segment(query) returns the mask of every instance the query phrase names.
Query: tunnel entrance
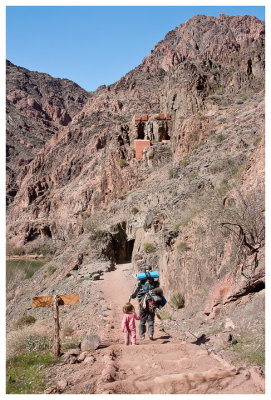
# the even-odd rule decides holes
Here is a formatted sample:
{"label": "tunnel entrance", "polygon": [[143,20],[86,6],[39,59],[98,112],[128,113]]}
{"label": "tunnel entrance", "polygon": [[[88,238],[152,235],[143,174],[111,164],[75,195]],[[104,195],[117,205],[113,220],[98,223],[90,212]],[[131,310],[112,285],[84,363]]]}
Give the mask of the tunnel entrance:
{"label": "tunnel entrance", "polygon": [[126,260],[124,261],[130,262],[132,258],[133,249],[135,240],[133,239],[126,242]]}
{"label": "tunnel entrance", "polygon": [[140,122],[138,125],[137,130],[137,139],[143,139],[145,138],[145,134],[144,130],[145,126],[144,124]]}
{"label": "tunnel entrance", "polygon": [[115,259],[117,263],[121,263],[130,262],[132,258],[133,249],[135,240],[133,239],[128,240],[126,232],[126,222],[122,222],[122,223],[116,225],[114,231],[115,231],[112,236],[113,236],[113,247],[114,251]]}

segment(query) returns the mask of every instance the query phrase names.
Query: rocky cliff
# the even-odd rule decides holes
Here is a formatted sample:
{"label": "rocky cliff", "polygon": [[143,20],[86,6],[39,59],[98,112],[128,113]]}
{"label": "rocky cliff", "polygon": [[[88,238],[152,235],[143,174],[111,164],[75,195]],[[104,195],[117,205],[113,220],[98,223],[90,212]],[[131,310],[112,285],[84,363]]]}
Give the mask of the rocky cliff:
{"label": "rocky cliff", "polygon": [[[12,183],[7,186],[12,200],[7,209],[7,241],[10,249],[21,245],[29,254],[46,247],[52,253],[55,270],[52,277],[45,278],[40,270],[34,276],[37,295],[65,288],[76,289],[79,280],[98,270],[110,270],[114,264],[132,259],[135,272],[147,265],[159,270],[167,298],[179,292],[185,300],[184,310],[176,311],[180,330],[185,330],[189,323],[194,330],[218,327],[229,321],[232,328],[243,334],[249,332],[263,346],[264,308],[264,91],[265,24],[254,17],[221,15],[217,18],[198,15],[169,33],[143,60],[141,64],[112,85],[100,87],[91,95],[67,80],[54,80],[47,75],[30,72],[8,63],[7,70],[8,167]],[[25,312],[26,298],[9,304],[9,326],[16,319],[18,312]],[[144,150],[142,161],[135,158],[134,139],[150,139],[152,145]],[[133,120],[134,114],[150,116],[147,122]],[[170,114],[170,120],[159,120],[159,113]]]}
{"label": "rocky cliff", "polygon": [[6,110],[7,118],[6,122],[7,126],[6,142],[7,162],[7,199],[8,203],[12,202],[17,192],[18,188],[16,181],[17,175],[24,166],[30,163],[39,151],[49,139],[63,127],[68,125],[76,114],[81,110],[86,101],[91,95],[76,84],[66,79],[54,79],[49,75],[30,71],[24,68],[18,67],[7,61],[6,66]]}

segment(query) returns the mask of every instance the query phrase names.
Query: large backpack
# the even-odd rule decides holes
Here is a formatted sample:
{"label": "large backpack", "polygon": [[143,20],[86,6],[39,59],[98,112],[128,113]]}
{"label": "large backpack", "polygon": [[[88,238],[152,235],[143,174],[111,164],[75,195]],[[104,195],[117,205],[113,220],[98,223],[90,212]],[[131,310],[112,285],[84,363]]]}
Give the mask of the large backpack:
{"label": "large backpack", "polygon": [[138,273],[137,278],[141,283],[141,289],[139,293],[138,292],[138,296],[140,303],[143,308],[147,308],[151,311],[153,311],[157,308],[161,309],[167,302],[164,296],[157,294],[155,289],[159,287],[159,275],[158,271],[149,271],[151,272]]}
{"label": "large backpack", "polygon": [[142,308],[150,310],[152,312],[154,312],[156,308],[160,309],[164,307],[167,302],[164,296],[160,296],[156,294],[155,294],[150,291],[141,297],[139,305],[140,304]]}
{"label": "large backpack", "polygon": [[159,276],[158,271],[149,271],[151,272],[139,273],[137,275],[137,280],[139,280],[141,284],[140,290],[138,294],[138,297],[141,298],[147,293],[153,289],[159,286]]}

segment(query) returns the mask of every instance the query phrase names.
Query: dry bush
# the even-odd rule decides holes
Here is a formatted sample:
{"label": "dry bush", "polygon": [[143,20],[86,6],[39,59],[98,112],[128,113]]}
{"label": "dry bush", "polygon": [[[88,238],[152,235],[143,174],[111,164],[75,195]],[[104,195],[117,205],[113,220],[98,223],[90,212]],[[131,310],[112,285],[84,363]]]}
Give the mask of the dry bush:
{"label": "dry bush", "polygon": [[[258,254],[265,245],[265,213],[264,196],[260,190],[243,197],[240,192],[236,191],[235,196],[235,201],[233,207],[224,207],[219,223],[222,228],[223,229],[228,231],[235,246],[236,254],[236,264],[242,264],[242,275],[249,279],[250,274],[253,274],[258,264]],[[250,259],[249,263],[246,262]]]}
{"label": "dry bush", "polygon": [[155,252],[156,249],[154,244],[153,243],[145,242],[143,246],[144,252],[148,254],[151,253]]}
{"label": "dry bush", "polygon": [[213,243],[222,253],[226,243],[230,241],[232,244],[232,255],[231,259],[232,267],[237,267],[242,265],[243,271],[241,272],[247,279],[253,273],[258,264],[258,254],[265,244],[265,225],[264,202],[264,194],[258,187],[258,190],[245,196],[237,189],[233,189],[223,198],[214,197],[209,199],[206,203],[205,215],[209,221],[208,223],[209,227],[213,233]]}
{"label": "dry bush", "polygon": [[21,329],[13,331],[7,334],[6,345],[6,355],[7,359],[16,355],[22,354],[30,350],[46,348],[49,344],[53,335],[52,329],[47,326],[36,324],[24,327]]}
{"label": "dry bush", "polygon": [[186,243],[188,242],[178,241],[176,245],[177,249],[180,253],[188,251],[190,248],[188,244]]}
{"label": "dry bush", "polygon": [[184,295],[179,292],[176,293],[175,293],[171,296],[170,301],[171,306],[174,308],[180,309],[184,307],[185,303]]}
{"label": "dry bush", "polygon": [[71,326],[67,325],[68,326],[65,326],[61,329],[60,334],[60,336],[62,339],[66,337],[71,336],[74,331],[74,330]]}
{"label": "dry bush", "polygon": [[14,325],[15,330],[16,329],[19,329],[23,327],[24,326],[31,325],[35,323],[36,319],[31,315],[24,315],[18,319]]}
{"label": "dry bush", "polygon": [[119,164],[121,168],[125,168],[123,167],[127,166],[127,162],[125,158],[124,159],[120,159]]}
{"label": "dry bush", "polygon": [[49,277],[54,274],[54,273],[57,269],[57,266],[54,264],[49,264],[46,269],[44,275],[45,279],[47,277]]}
{"label": "dry bush", "polygon": [[135,205],[133,208],[132,206],[131,212],[134,216],[136,214],[140,211],[139,210]]}
{"label": "dry bush", "polygon": [[24,270],[16,268],[7,268],[6,273],[6,286],[7,292],[13,289],[16,289],[20,283],[24,280],[26,275],[24,271]]}
{"label": "dry bush", "polygon": [[23,288],[19,288],[15,290],[15,297],[16,299],[22,296],[24,296],[28,295],[31,291],[29,289],[25,288],[21,287]]}

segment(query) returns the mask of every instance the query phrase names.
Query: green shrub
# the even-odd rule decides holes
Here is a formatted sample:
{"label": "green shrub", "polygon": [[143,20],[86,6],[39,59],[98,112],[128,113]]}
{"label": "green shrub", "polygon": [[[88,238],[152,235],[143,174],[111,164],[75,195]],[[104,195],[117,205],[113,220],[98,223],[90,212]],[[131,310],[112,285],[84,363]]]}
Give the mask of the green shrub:
{"label": "green shrub", "polygon": [[251,96],[247,93],[243,93],[245,94],[242,94],[242,99],[245,101],[249,99],[250,97]]}
{"label": "green shrub", "polygon": [[50,349],[52,345],[52,340],[50,337],[46,337],[37,335],[31,335],[29,336],[28,336],[25,342],[25,349],[29,352],[36,351],[42,351]]}
{"label": "green shrub", "polygon": [[13,247],[11,250],[11,255],[15,255],[20,256],[25,254],[25,249],[21,246],[17,246],[19,247]]}
{"label": "green shrub", "polygon": [[173,229],[176,231],[178,231],[181,225],[182,227],[182,224],[180,223],[178,223],[174,225]]}
{"label": "green shrub", "polygon": [[139,211],[139,209],[138,208],[134,206],[131,210],[131,213],[134,215],[138,213]]}
{"label": "green shrub", "polygon": [[17,329],[22,328],[24,326],[30,325],[34,323],[35,323],[36,319],[32,316],[30,315],[25,315],[18,319],[14,326],[16,330]]}
{"label": "green shrub", "polygon": [[77,338],[74,338],[70,340],[65,342],[63,341],[61,345],[61,349],[64,351],[78,347],[81,341],[81,340]]}
{"label": "green shrub", "polygon": [[119,164],[122,169],[124,167],[128,165],[127,164],[125,157],[124,159],[120,159]]}
{"label": "green shrub", "polygon": [[172,315],[167,311],[161,310],[160,311],[156,313],[156,314],[160,320],[173,320],[173,319]]}
{"label": "green shrub", "polygon": [[204,142],[206,141],[202,140],[201,141],[193,145],[193,150],[197,149],[201,147],[206,143]]}
{"label": "green shrub", "polygon": [[217,136],[216,137],[216,143],[221,143],[225,138],[225,136],[221,133]]}
{"label": "green shrub", "polygon": [[44,265],[46,264],[47,260],[43,259],[45,260],[11,260],[6,262],[6,272],[7,282],[8,282],[15,278],[13,277],[18,274],[19,271],[23,271],[24,276],[25,280],[31,278],[36,271]]}
{"label": "green shrub", "polygon": [[89,239],[93,241],[103,239],[101,238],[105,237],[106,233],[105,231],[97,229],[96,231],[95,229],[89,237]]}
{"label": "green shrub", "polygon": [[257,137],[254,141],[253,144],[255,147],[260,143],[261,139],[261,137]]}
{"label": "green shrub", "polygon": [[235,180],[239,180],[241,177],[245,169],[245,166],[247,165],[243,164],[234,172],[233,170],[233,176]]}
{"label": "green shrub", "polygon": [[36,249],[36,254],[45,256],[52,253],[52,250],[50,248],[46,247],[41,247]]}
{"label": "green shrub", "polygon": [[145,244],[144,242],[143,248],[145,253],[150,254],[148,253],[153,253],[155,251],[155,247],[153,243],[150,243],[146,242]]}
{"label": "green shrub", "polygon": [[183,167],[185,167],[189,165],[189,161],[185,159],[184,159],[180,161],[180,165]]}
{"label": "green shrub", "polygon": [[174,174],[174,170],[171,166],[168,170],[168,172],[169,178],[173,178]]}
{"label": "green shrub", "polygon": [[193,172],[189,175],[188,180],[189,184],[190,183],[199,176],[198,175],[196,172]]}
{"label": "green shrub", "polygon": [[53,264],[49,264],[46,269],[45,272],[45,277],[49,277],[49,276],[53,275],[53,273],[57,270],[57,266]]}
{"label": "green shrub", "polygon": [[231,188],[230,184],[227,182],[222,182],[222,183],[218,189],[218,194],[221,196],[225,196],[226,194]]}
{"label": "green shrub", "polygon": [[118,194],[117,198],[120,200],[124,200],[127,194],[127,190],[125,189],[123,190]]}
{"label": "green shrub", "polygon": [[244,361],[249,364],[252,365],[257,365],[263,367],[265,366],[265,352],[264,345],[260,346],[256,352],[249,343],[237,343],[232,345],[233,349],[236,353],[237,359]]}
{"label": "green shrub", "polygon": [[216,91],[217,96],[218,95],[222,95],[223,93],[223,89],[222,88],[218,88]]}
{"label": "green shrub", "polygon": [[170,301],[171,305],[175,308],[179,309],[183,308],[185,304],[185,300],[183,295],[179,292],[175,293],[171,296]]}
{"label": "green shrub", "polygon": [[37,354],[35,351],[30,353],[22,354],[14,356],[7,360],[6,372],[7,376],[6,383],[6,394],[34,394],[41,393],[45,390],[47,382],[45,377],[44,370],[37,368],[41,365],[45,367],[50,366],[54,363],[51,353],[45,353]]}

